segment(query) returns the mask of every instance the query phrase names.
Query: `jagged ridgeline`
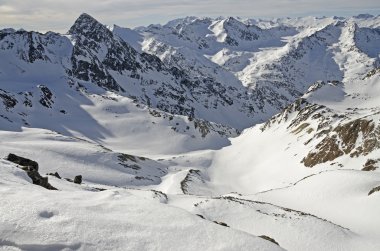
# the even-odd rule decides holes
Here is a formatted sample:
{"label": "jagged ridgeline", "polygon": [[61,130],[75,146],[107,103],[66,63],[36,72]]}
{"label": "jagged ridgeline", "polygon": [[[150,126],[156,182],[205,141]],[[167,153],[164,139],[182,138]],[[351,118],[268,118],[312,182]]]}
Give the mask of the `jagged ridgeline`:
{"label": "jagged ridgeline", "polygon": [[[29,32],[22,30],[5,29],[0,31],[0,46],[3,60],[2,73],[4,84],[1,97],[7,109],[16,105],[17,100],[30,105],[31,87],[46,86],[45,90],[55,91],[52,87],[58,83],[85,90],[89,93],[112,92],[131,98],[138,103],[170,113],[204,120],[241,130],[259,122],[263,122],[302,95],[313,82],[320,80],[329,81],[342,79],[351,68],[339,68],[339,64],[334,61],[334,52],[331,46],[338,43],[343,52],[362,54],[357,58],[365,65],[379,64],[371,61],[375,55],[369,48],[377,48],[376,42],[379,37],[379,32],[377,28],[360,27],[354,22],[337,19],[329,20],[330,24],[318,27],[315,33],[299,35],[308,27],[295,23],[280,22],[271,26],[267,23],[256,23],[252,20],[241,21],[234,18],[221,19],[199,18],[186,18],[173,21],[163,26],[150,26],[134,30],[116,26],[108,27],[100,23],[88,14],[81,14],[66,34]],[[24,83],[21,88],[6,88],[13,82]],[[347,40],[340,45],[339,38],[347,33]],[[44,97],[43,106],[51,106]],[[290,36],[294,38],[285,42],[284,38]],[[2,118],[10,118],[6,114],[2,114]],[[272,50],[268,55],[267,50]]]}
{"label": "jagged ridgeline", "polygon": [[[0,46],[4,65],[6,61],[15,67],[3,66],[2,74],[11,74],[15,69],[21,73],[8,80],[14,82],[19,76],[24,85],[35,86],[43,83],[46,87],[42,92],[52,89],[53,81],[66,82],[68,86],[85,89],[90,93],[102,91],[114,92],[133,99],[137,102],[169,113],[202,119],[238,129],[242,129],[252,123],[252,119],[256,106],[247,89],[241,85],[232,86],[209,75],[201,74],[196,74],[184,67],[165,64],[157,56],[136,50],[132,46],[115,34],[105,26],[87,14],[82,14],[65,35],[49,32],[45,34],[20,30],[5,29],[0,32]],[[17,93],[4,93],[10,90],[2,85],[3,90],[2,99],[7,108],[13,107]],[[54,93],[50,93],[42,103],[45,107],[52,105],[45,100],[50,99]],[[27,93],[22,93],[25,97],[23,102],[28,104]],[[233,112],[234,116],[223,116]],[[29,76],[28,80],[21,76]]]}

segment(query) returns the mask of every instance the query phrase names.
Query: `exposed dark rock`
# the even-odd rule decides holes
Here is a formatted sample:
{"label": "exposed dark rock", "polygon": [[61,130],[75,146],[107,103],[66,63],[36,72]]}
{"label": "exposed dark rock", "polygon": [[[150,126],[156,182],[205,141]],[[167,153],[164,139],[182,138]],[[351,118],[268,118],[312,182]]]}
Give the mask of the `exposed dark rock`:
{"label": "exposed dark rock", "polygon": [[23,103],[25,107],[31,107],[33,106],[32,102],[33,101],[29,98],[34,96],[33,95],[32,92],[20,92],[19,94],[24,96],[24,98]]}
{"label": "exposed dark rock", "polygon": [[61,179],[61,176],[57,173],[59,172],[54,172],[56,173],[49,173],[46,175],[54,176],[59,179]]}
{"label": "exposed dark rock", "polygon": [[126,154],[123,153],[123,154],[118,155],[119,162],[120,161],[124,162],[126,161],[130,161],[137,162],[136,157],[132,155]]}
{"label": "exposed dark rock", "polygon": [[[43,34],[36,32],[26,31],[22,30],[18,30],[18,31],[5,34],[1,34],[10,37],[17,36],[21,41],[24,45],[25,50],[18,50],[17,53],[21,59],[29,63],[33,63],[37,60],[48,60],[48,57],[46,55],[46,51],[44,46],[46,46],[45,41],[41,41],[41,35],[51,38],[56,34],[51,32],[43,35]],[[10,43],[7,49],[12,49],[15,45],[14,43]]]}
{"label": "exposed dark rock", "polygon": [[378,186],[374,188],[370,190],[371,191],[367,194],[369,195],[374,194],[372,193],[379,192],[380,190],[380,186]]}
{"label": "exposed dark rock", "polygon": [[13,121],[8,118],[8,117],[1,114],[0,113],[0,117],[6,120],[11,123],[13,123]]}
{"label": "exposed dark rock", "polygon": [[367,155],[373,151],[377,149],[380,149],[380,125],[379,125],[375,128],[372,123],[370,127],[371,130],[366,132],[366,134],[361,134],[362,136],[362,143],[349,155],[352,157],[356,157],[362,155],[366,156]]}
{"label": "exposed dark rock", "polygon": [[95,187],[93,188],[98,191],[104,191],[108,189]]}
{"label": "exposed dark rock", "polygon": [[[358,119],[351,122],[341,125],[337,126],[334,130],[339,136],[339,137],[342,141],[342,145],[343,151],[347,154],[349,153],[355,148],[356,142],[359,136],[359,134],[361,134],[363,138],[368,138],[369,134],[373,132],[375,128],[374,123],[371,121],[363,119]],[[368,148],[366,152],[373,150]]]}
{"label": "exposed dark rock", "polygon": [[376,68],[367,73],[367,75],[362,79],[366,79],[371,77],[379,73],[380,73],[380,67]]}
{"label": "exposed dark rock", "polygon": [[6,157],[7,160],[12,162],[21,166],[20,168],[25,171],[32,180],[33,184],[38,185],[50,190],[57,190],[57,189],[48,183],[48,177],[43,177],[39,174],[38,169],[38,163],[32,160],[22,157],[18,156],[14,154],[9,154],[7,158]]}
{"label": "exposed dark rock", "polygon": [[77,35],[81,35],[91,39],[97,42],[100,42],[107,39],[112,36],[112,32],[106,28],[103,24],[99,23],[96,19],[89,15],[85,13],[82,13],[77,19],[70,29],[68,33],[70,34]]}
{"label": "exposed dark rock", "polygon": [[225,227],[229,227],[226,223],[218,221],[212,221],[215,223]]}
{"label": "exposed dark rock", "polygon": [[73,182],[77,184],[81,184],[82,182],[82,175],[79,175],[75,176],[75,177]]}
{"label": "exposed dark rock", "polygon": [[257,236],[271,242],[277,245],[279,245],[279,243],[275,241],[276,240],[270,237],[265,235],[260,235],[262,236]]}
{"label": "exposed dark rock", "polygon": [[42,92],[41,97],[39,101],[41,104],[47,108],[52,108],[52,104],[54,103],[53,99],[53,95],[49,88],[43,85],[39,85],[38,87],[41,91]]}
{"label": "exposed dark rock", "polygon": [[140,180],[146,180],[153,181],[153,179],[147,177],[139,176],[135,176],[135,179]]}
{"label": "exposed dark rock", "polygon": [[[348,155],[351,157],[365,156],[377,149],[380,149],[380,126],[376,126],[372,120],[362,119],[357,119],[347,123],[341,124],[334,128],[321,130],[316,134],[316,138],[324,136],[325,137],[302,161],[306,167],[312,167],[318,164],[327,162],[328,161],[332,161],[343,155]],[[371,162],[363,168],[369,169]],[[323,128],[327,127],[328,123],[327,123]],[[356,143],[360,141],[360,144]]]}
{"label": "exposed dark rock", "polygon": [[195,129],[199,128],[198,129],[202,136],[202,138],[206,137],[209,132],[210,134],[210,130],[208,126],[209,122],[204,121],[200,120],[196,120],[194,121],[194,125]]}
{"label": "exposed dark rock", "polygon": [[204,182],[204,181],[201,175],[201,171],[200,170],[190,169],[187,174],[185,178],[180,182],[181,188],[184,194],[190,194],[189,189],[189,183],[197,180],[202,182],[203,184]]}
{"label": "exposed dark rock", "polygon": [[21,166],[28,167],[30,167],[35,170],[38,171],[39,167],[37,162],[20,156],[18,156],[14,154],[10,153],[6,159]]}
{"label": "exposed dark rock", "polygon": [[[135,156],[127,154],[122,154],[118,155],[119,164],[126,168],[130,168],[136,170],[140,170],[141,168],[140,166],[136,164],[137,162],[137,157]],[[140,160],[144,161],[147,159],[140,157],[138,157]],[[135,163],[130,163],[131,161]]]}
{"label": "exposed dark rock", "polygon": [[155,190],[151,190],[154,194],[154,198],[162,198],[162,199],[161,203],[163,200],[165,204],[166,202],[167,204],[168,198],[167,194],[164,193],[160,191]]}
{"label": "exposed dark rock", "polygon": [[378,167],[379,169],[378,161],[379,163],[380,159],[375,160],[373,159],[368,159],[364,165],[363,169],[361,170],[364,171],[373,171],[377,169]]}
{"label": "exposed dark rock", "polygon": [[311,124],[308,123],[304,123],[302,124],[296,128],[296,129],[292,131],[292,133],[297,134],[299,134],[301,132]]}
{"label": "exposed dark rock", "polygon": [[8,110],[15,107],[17,103],[17,100],[13,97],[7,92],[1,89],[0,90],[0,98],[1,98],[6,109],[7,110]]}
{"label": "exposed dark rock", "polygon": [[[193,123],[195,129],[199,131],[203,139],[205,137],[210,133],[213,132],[218,133],[220,136],[225,137],[232,137],[236,136],[240,134],[240,131],[234,128],[227,126],[200,119],[196,119],[192,117],[188,117],[188,120]],[[149,108],[149,112],[152,116],[157,117],[161,117],[170,121],[174,121],[174,116],[168,113],[161,111],[150,109]],[[172,130],[179,132],[180,132],[179,127],[178,129],[179,123],[177,122],[174,124],[177,125],[172,127]],[[190,126],[186,126],[186,130],[190,130]]]}
{"label": "exposed dark rock", "polygon": [[237,41],[229,36],[228,35],[225,39],[226,44],[230,45],[231,46],[238,46],[239,44]]}
{"label": "exposed dark rock", "polygon": [[344,152],[340,149],[338,144],[337,143],[336,135],[333,136],[324,138],[316,147],[316,152],[310,152],[302,161],[306,167],[312,167],[318,164],[328,162],[326,161],[331,161],[344,154]]}
{"label": "exposed dark rock", "polygon": [[[308,101],[302,98],[298,99],[294,102],[283,109],[282,112],[274,116],[270,119],[261,127],[261,131],[264,131],[272,126],[273,124],[283,122],[288,120],[290,114],[294,112],[299,112],[304,109],[309,107],[313,105],[308,102]],[[306,116],[301,116],[303,117],[296,120],[301,122],[305,120]],[[294,126],[294,124],[298,124],[298,122],[294,122],[292,126]]]}
{"label": "exposed dark rock", "polygon": [[[238,37],[242,40],[249,41],[258,40],[259,36],[260,35],[256,34],[262,30],[258,27],[254,25],[246,25],[232,17],[229,17],[224,24],[223,27],[226,31],[227,35],[231,33],[236,32]],[[239,44],[236,40],[229,35],[225,38],[225,41],[228,45],[233,46],[238,46]]]}

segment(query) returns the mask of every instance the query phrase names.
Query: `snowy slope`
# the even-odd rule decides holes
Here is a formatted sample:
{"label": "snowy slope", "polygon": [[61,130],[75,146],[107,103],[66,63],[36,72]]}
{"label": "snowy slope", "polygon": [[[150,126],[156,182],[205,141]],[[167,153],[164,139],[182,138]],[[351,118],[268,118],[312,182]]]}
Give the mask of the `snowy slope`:
{"label": "snowy slope", "polygon": [[[267,122],[244,131],[242,135],[232,140],[232,144],[216,153],[209,174],[209,183],[216,187],[214,191],[220,193],[237,192],[243,194],[242,198],[263,201],[313,214],[351,230],[361,238],[357,244],[351,244],[343,250],[375,250],[379,248],[377,229],[380,223],[380,219],[377,212],[379,205],[375,188],[379,186],[380,127],[379,90],[380,76],[377,69],[371,71],[361,80],[329,83],[319,82],[312,86],[304,96]],[[328,250],[336,250],[336,247],[324,247]]]}
{"label": "snowy slope", "polygon": [[[112,189],[100,192],[86,191],[73,187],[71,191],[52,192],[30,184],[27,177],[19,173],[18,168],[2,161],[1,166],[1,174],[2,180],[0,187],[2,198],[0,219],[1,223],[0,231],[1,235],[0,244],[0,250],[130,250],[171,250],[179,248],[183,250],[194,250],[198,249],[207,250],[284,250],[270,242],[243,232],[224,227],[202,219],[183,210],[160,203],[155,197],[155,193],[151,192],[150,198],[137,195],[124,189]],[[224,241],[229,238],[233,238],[228,242]]]}
{"label": "snowy slope", "polygon": [[[301,250],[306,248],[309,250],[357,250],[365,248],[371,250],[373,250],[379,247],[379,243],[374,241],[368,240],[359,236],[352,231],[343,227],[312,215],[286,208],[279,207],[271,204],[225,196],[202,201],[194,205],[194,211],[204,216],[205,218],[224,222],[233,228],[257,235],[264,235],[269,236],[275,240],[281,246],[288,250]],[[297,236],[293,235],[297,232]]]}
{"label": "snowy slope", "polygon": [[[380,78],[378,73],[364,79],[343,84],[339,82],[319,82],[312,86],[304,96],[289,106],[264,124],[245,130],[241,136],[232,140],[232,145],[221,150],[215,160],[215,177],[223,179],[220,183],[225,184],[233,183],[237,186],[255,192],[263,191],[274,185],[278,187],[296,182],[302,177],[322,171],[339,168],[361,170],[369,159],[377,159],[379,155],[379,105],[380,90],[378,85]],[[225,167],[224,169],[229,175],[223,173],[222,163],[230,163],[235,162],[235,168]]]}

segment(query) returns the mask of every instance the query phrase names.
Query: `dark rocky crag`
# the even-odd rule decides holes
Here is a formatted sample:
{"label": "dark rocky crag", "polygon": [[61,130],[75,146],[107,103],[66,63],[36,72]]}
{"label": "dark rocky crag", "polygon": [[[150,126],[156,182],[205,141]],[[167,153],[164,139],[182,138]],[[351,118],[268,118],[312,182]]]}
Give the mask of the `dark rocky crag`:
{"label": "dark rocky crag", "polygon": [[42,177],[38,171],[39,167],[37,162],[11,153],[7,156],[6,160],[10,161],[20,166],[21,169],[24,170],[31,179],[33,183],[33,184],[41,186],[49,190],[59,190],[48,183],[48,177]]}

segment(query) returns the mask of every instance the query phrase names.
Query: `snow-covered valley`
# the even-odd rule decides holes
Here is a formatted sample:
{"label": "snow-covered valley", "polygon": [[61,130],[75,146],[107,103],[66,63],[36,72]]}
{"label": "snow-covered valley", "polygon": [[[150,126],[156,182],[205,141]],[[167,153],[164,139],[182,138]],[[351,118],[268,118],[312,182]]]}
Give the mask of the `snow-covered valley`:
{"label": "snow-covered valley", "polygon": [[375,250],[380,250],[380,16],[287,18],[274,20],[190,17],[174,20],[164,25],[153,25],[131,29],[118,26],[105,26],[87,14],[82,14],[66,34],[48,33],[9,29],[0,30],[0,250]]}

